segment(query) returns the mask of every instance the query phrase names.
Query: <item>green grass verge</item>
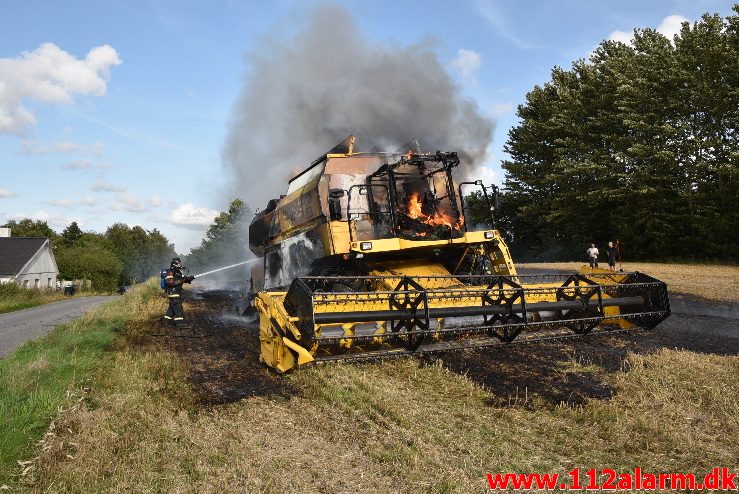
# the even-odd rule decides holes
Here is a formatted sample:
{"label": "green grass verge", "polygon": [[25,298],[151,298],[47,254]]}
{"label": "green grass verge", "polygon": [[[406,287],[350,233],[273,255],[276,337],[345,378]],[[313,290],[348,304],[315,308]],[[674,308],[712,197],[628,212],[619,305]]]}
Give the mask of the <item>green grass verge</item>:
{"label": "green grass verge", "polygon": [[14,283],[10,283],[0,285],[0,313],[10,312],[45,304],[54,301],[64,299],[64,295],[57,291],[47,291],[23,288]]}
{"label": "green grass verge", "polygon": [[[30,308],[35,307],[54,302],[70,298],[58,290],[50,290],[30,289],[21,287],[14,283],[9,283],[0,285],[0,314]],[[77,293],[74,297],[81,297],[101,294],[97,292],[86,291]]]}
{"label": "green grass verge", "polygon": [[36,445],[60,410],[70,399],[70,391],[79,388],[92,379],[101,362],[117,348],[119,339],[114,330],[121,327],[134,313],[130,306],[136,299],[149,293],[152,287],[144,286],[136,294],[105,304],[72,323],[58,327],[45,337],[27,343],[0,361],[0,485],[11,484],[19,472],[18,461],[27,459],[37,451]]}

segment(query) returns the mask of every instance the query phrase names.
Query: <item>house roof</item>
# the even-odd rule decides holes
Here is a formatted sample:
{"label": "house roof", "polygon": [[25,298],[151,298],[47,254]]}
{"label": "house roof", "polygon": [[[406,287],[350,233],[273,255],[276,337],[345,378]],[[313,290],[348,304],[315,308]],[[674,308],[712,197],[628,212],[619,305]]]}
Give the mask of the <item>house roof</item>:
{"label": "house roof", "polygon": [[16,276],[45,243],[49,239],[46,237],[0,237],[0,275]]}

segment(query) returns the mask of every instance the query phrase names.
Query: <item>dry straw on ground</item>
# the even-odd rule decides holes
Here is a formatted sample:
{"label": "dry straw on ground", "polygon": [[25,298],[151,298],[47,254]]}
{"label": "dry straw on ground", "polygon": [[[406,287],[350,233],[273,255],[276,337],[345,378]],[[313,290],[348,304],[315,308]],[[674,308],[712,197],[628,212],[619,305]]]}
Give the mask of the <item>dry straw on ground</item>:
{"label": "dry straw on ground", "polygon": [[623,471],[638,466],[655,471],[707,472],[714,465],[737,466],[735,437],[739,434],[739,401],[730,384],[739,369],[738,358],[697,356],[686,352],[664,351],[652,357],[631,357],[628,372],[614,376],[619,394],[612,401],[595,401],[577,409],[564,406],[539,410],[490,407],[488,394],[465,379],[437,367],[420,368],[413,359],[368,366],[339,365],[302,372],[292,377],[306,396],[283,399],[257,398],[210,410],[192,410],[167,397],[167,387],[178,389],[184,378],[166,355],[120,355],[107,384],[115,390],[103,396],[93,393],[89,400],[96,406],[75,408],[60,418],[56,429],[69,432],[57,436],[37,466],[29,491],[101,492],[485,492],[484,472],[521,471],[567,472],[572,467],[611,466]]}
{"label": "dry straw on ground", "polygon": [[[229,405],[202,407],[195,404],[181,360],[165,349],[128,347],[112,355],[86,397],[58,418],[55,432],[22,484],[28,492],[301,492],[305,493],[338,492],[486,492],[485,472],[566,472],[572,468],[612,467],[625,472],[637,466],[654,471],[684,471],[702,474],[717,465],[739,468],[736,440],[739,435],[739,398],[734,388],[739,369],[739,357],[703,355],[666,349],[650,356],[629,356],[624,371],[606,375],[617,394],[611,399],[587,401],[583,406],[506,407],[469,379],[436,365],[423,365],[412,358],[365,365],[333,365],[304,369],[285,377],[300,392],[295,396],[249,398]],[[160,313],[162,302],[142,299],[128,307],[136,317],[129,328],[138,334]]]}
{"label": "dry straw on ground", "polygon": [[[74,393],[40,446],[37,457],[23,467],[20,489],[27,492],[264,492],[338,493],[343,492],[486,492],[485,472],[566,472],[575,467],[630,470],[637,466],[655,472],[683,471],[704,474],[716,465],[739,469],[739,397],[735,387],[739,358],[663,349],[652,355],[629,355],[621,371],[602,374],[616,394],[610,399],[588,400],[582,405],[505,406],[506,400],[456,372],[410,359],[359,365],[331,365],[303,369],[284,377],[297,391],[296,395],[251,397],[228,405],[199,406],[181,359],[164,345],[141,345],[167,304],[153,283],[100,308],[73,325],[78,331],[101,322],[125,321],[125,334],[102,362],[95,377]],[[703,296],[734,296],[725,280],[723,293],[707,292],[699,274],[719,268],[629,264],[626,268],[644,271],[671,284],[694,277],[702,288],[688,293]]]}

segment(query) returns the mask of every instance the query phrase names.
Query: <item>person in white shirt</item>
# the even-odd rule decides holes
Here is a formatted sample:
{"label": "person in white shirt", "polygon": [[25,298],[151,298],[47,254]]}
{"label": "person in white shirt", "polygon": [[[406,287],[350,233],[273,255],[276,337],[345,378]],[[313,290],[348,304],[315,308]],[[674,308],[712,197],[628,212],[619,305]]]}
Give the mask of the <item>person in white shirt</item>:
{"label": "person in white shirt", "polygon": [[598,268],[598,259],[599,251],[593,242],[586,252],[588,257],[591,269],[591,271],[593,267]]}

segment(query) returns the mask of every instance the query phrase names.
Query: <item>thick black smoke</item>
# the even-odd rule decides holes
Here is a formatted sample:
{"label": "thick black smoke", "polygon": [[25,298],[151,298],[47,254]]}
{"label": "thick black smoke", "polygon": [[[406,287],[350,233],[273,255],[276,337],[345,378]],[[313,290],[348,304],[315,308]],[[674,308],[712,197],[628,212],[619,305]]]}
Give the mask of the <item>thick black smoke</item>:
{"label": "thick black smoke", "polygon": [[406,47],[389,44],[372,43],[362,35],[348,12],[341,7],[323,6],[313,11],[296,35],[287,39],[278,35],[262,40],[248,56],[249,72],[242,92],[234,107],[229,133],[223,152],[224,164],[234,175],[237,195],[246,199],[253,208],[263,208],[268,200],[285,192],[290,174],[302,168],[350,134],[358,136],[355,150],[394,150],[415,137],[424,151],[458,151],[468,172],[483,163],[495,123],[482,115],[473,101],[464,98],[438,58],[431,43],[423,42]]}

